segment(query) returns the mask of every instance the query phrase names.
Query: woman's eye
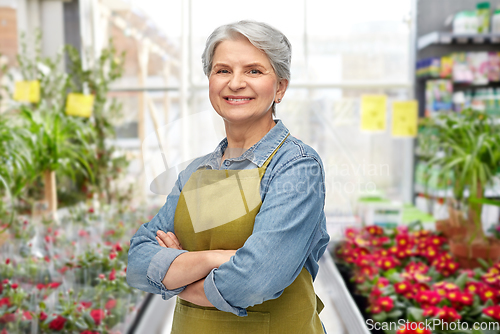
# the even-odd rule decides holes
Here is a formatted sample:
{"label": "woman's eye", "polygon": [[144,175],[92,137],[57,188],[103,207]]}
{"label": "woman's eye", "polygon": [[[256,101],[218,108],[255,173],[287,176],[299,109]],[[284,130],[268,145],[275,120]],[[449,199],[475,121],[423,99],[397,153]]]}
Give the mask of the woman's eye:
{"label": "woman's eye", "polygon": [[256,69],[254,69],[250,70],[250,73],[253,74],[258,74],[263,73],[261,71]]}
{"label": "woman's eye", "polygon": [[222,70],[218,70],[217,73],[224,74],[230,73],[229,72],[229,71],[225,69],[220,69]]}

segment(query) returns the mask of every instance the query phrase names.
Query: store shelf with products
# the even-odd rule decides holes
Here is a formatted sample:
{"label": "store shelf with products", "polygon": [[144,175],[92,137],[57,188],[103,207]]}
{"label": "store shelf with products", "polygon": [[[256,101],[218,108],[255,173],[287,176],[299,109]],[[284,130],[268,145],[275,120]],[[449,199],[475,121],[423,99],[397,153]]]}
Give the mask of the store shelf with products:
{"label": "store shelf with products", "polygon": [[[417,1],[417,34],[415,49],[416,71],[414,79],[415,96],[419,103],[419,115],[421,119],[418,139],[415,146],[415,168],[413,189],[415,204],[425,202],[425,205],[416,205],[431,214],[443,211],[445,217],[448,210],[440,210],[447,198],[454,198],[451,183],[453,178],[447,177],[433,167],[424,172],[426,164],[436,157],[441,148],[440,137],[433,133],[433,127],[426,123],[436,122],[436,116],[445,113],[455,114],[468,109],[484,112],[490,117],[491,124],[496,124],[500,114],[500,37],[499,26],[500,12],[493,10],[500,5],[499,1],[484,3],[472,0],[442,1],[437,9],[435,2],[428,0]],[[497,182],[485,187],[484,196],[490,198],[500,198],[500,186]],[[429,12],[430,7],[435,11],[433,15],[418,15],[420,13]],[[466,186],[464,198],[470,196]],[[423,183],[424,173],[428,179]]]}
{"label": "store shelf with products", "polygon": [[417,49],[422,50],[426,48],[431,45],[454,45],[452,44],[464,45],[479,44],[477,45],[486,44],[500,44],[500,33],[495,33],[473,34],[475,33],[467,34],[460,34],[449,32],[444,32],[434,31],[418,38],[417,43]]}

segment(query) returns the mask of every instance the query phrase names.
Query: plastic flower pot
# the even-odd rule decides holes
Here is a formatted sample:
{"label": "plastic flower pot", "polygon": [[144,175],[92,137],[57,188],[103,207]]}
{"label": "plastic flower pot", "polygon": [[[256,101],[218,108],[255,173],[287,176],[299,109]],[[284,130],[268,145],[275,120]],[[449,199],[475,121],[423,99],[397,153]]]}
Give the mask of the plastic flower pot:
{"label": "plastic flower pot", "polygon": [[447,220],[437,220],[435,223],[435,227],[436,231],[442,233],[446,238],[450,239],[456,237],[464,236],[467,232],[467,228],[464,226],[456,225],[452,225],[452,224],[449,219],[445,219]]}
{"label": "plastic flower pot", "polygon": [[487,262],[492,262],[494,263],[500,260],[500,241],[495,239],[488,239],[490,243],[473,243],[469,245],[461,238],[450,239],[449,243],[450,251],[452,254],[464,269],[473,269],[481,266],[477,259],[479,258],[484,260]]}

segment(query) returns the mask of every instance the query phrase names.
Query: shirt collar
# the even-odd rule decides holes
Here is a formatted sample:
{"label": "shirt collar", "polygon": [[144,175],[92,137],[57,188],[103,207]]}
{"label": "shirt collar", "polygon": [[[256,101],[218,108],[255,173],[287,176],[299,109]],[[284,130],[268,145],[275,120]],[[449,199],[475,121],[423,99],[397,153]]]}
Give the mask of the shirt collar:
{"label": "shirt collar", "polygon": [[[236,158],[227,159],[231,161],[239,161],[248,160],[259,167],[262,167],[263,164],[286,137],[289,133],[289,131],[282,122],[281,120],[275,120],[276,124],[264,137],[246,151],[240,156]],[[198,168],[199,169],[205,168],[206,169],[219,169],[219,168],[223,154],[228,144],[227,138],[224,138],[213,152],[207,155],[205,159],[201,163]]]}

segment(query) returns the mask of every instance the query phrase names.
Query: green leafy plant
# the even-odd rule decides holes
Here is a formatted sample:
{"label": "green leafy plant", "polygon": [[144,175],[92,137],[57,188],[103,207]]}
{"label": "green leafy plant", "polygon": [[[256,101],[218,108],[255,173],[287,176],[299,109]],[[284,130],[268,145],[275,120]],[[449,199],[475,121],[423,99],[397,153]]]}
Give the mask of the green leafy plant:
{"label": "green leafy plant", "polygon": [[492,184],[497,169],[500,164],[500,124],[496,119],[482,112],[471,110],[466,110],[459,114],[453,113],[441,115],[434,125],[442,151],[441,154],[430,160],[429,164],[434,164],[442,167],[442,176],[447,178],[446,173],[452,172],[455,178],[452,180],[454,197],[464,208],[468,208],[469,219],[474,225],[470,241],[479,236],[485,238],[481,221],[482,203],[470,199],[483,199],[486,187]]}
{"label": "green leafy plant", "polygon": [[[90,121],[95,130],[95,136],[93,142],[95,146],[95,164],[94,168],[96,177],[93,185],[97,188],[97,192],[105,197],[108,205],[113,198],[113,193],[111,183],[112,180],[117,178],[128,166],[128,162],[124,156],[118,155],[115,147],[109,144],[109,139],[115,138],[115,128],[112,120],[120,116],[121,110],[121,105],[114,99],[109,99],[110,84],[122,76],[124,68],[124,53],[118,55],[111,40],[108,47],[102,50],[99,58],[94,61],[88,69],[85,69],[82,63],[82,59],[78,51],[73,46],[66,46],[69,62],[69,67],[72,75],[70,84],[72,91],[83,93],[87,90],[91,94],[95,95],[95,100],[93,108],[93,115]],[[91,63],[88,58],[86,62]]]}
{"label": "green leafy plant", "polygon": [[[46,181],[50,178],[56,176],[50,174],[56,171],[74,178],[77,171],[79,171],[87,174],[89,178],[93,178],[93,173],[87,160],[88,156],[85,152],[91,151],[90,143],[93,133],[91,129],[76,118],[65,117],[61,112],[55,109],[51,111],[47,110],[43,113],[36,113],[25,107],[21,107],[20,114],[32,135],[28,144],[32,153],[32,163],[31,167],[33,177],[44,177]],[[55,206],[50,208],[54,210]]]}

